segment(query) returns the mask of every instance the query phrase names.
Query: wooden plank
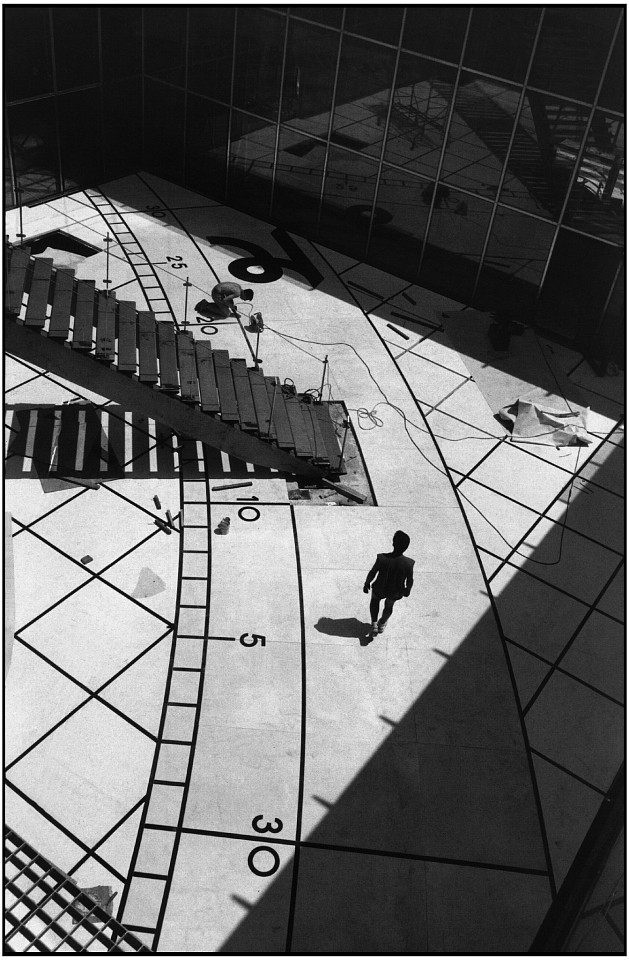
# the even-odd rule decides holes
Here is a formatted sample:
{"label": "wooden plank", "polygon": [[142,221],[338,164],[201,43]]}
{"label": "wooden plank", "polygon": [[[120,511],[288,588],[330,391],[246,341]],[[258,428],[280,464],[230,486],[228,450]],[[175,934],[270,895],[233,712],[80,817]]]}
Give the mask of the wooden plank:
{"label": "wooden plank", "polygon": [[180,376],[180,398],[189,402],[199,402],[199,392],[195,358],[194,341],[191,334],[179,330],[176,336],[179,372]]}
{"label": "wooden plank", "polygon": [[266,376],[265,380],[267,387],[267,393],[272,412],[272,421],[278,445],[284,449],[294,449],[295,444],[281,386],[277,377],[270,377]]}
{"label": "wooden plank", "polygon": [[212,355],[212,348],[209,342],[196,340],[194,346],[196,361],[196,365],[202,410],[211,413],[217,412],[221,410]]}
{"label": "wooden plank", "polygon": [[48,333],[49,337],[64,340],[69,336],[70,318],[73,311],[74,291],[74,270],[62,268],[55,271],[51,316]]}
{"label": "wooden plank", "polygon": [[331,417],[327,403],[313,405],[313,412],[317,417],[325,445],[329,462],[332,469],[337,472],[342,473],[346,472],[344,468],[344,463],[340,462],[342,439],[338,436],[334,422]]}
{"label": "wooden plank", "polygon": [[240,422],[242,429],[250,431],[257,431],[259,427],[249,379],[248,372],[245,360],[233,359],[230,363],[238,407]]}
{"label": "wooden plank", "polygon": [[238,407],[228,354],[227,350],[214,350],[213,355],[217,389],[219,398],[221,419],[226,422],[240,423]]}
{"label": "wooden plank", "polygon": [[285,403],[295,444],[295,451],[298,457],[313,457],[313,451],[303,418],[301,411],[301,402],[294,396],[285,396]]}
{"label": "wooden plank", "polygon": [[121,301],[118,305],[118,356],[117,369],[122,372],[137,373],[137,313],[135,303],[128,301]]}
{"label": "wooden plank", "polygon": [[170,392],[179,392],[179,379],[177,361],[177,355],[175,339],[175,324],[171,321],[157,321],[159,361],[160,388]]}
{"label": "wooden plank", "polygon": [[103,292],[99,292],[97,298],[97,323],[95,357],[112,362],[115,358],[115,345],[116,311],[117,304],[114,293],[108,296]]}
{"label": "wooden plank", "polygon": [[191,407],[179,399],[159,390],[147,390],[145,386],[132,378],[122,376],[109,365],[96,363],[92,357],[83,355],[78,351],[66,349],[63,345],[19,324],[8,322],[5,326],[4,350],[71,382],[107,397],[142,416],[150,417],[177,432],[224,451],[231,457],[317,480],[326,475],[324,471],[309,463],[302,461],[277,447]]}
{"label": "wooden plank", "polygon": [[148,311],[138,311],[138,320],[139,377],[140,382],[149,383],[157,383],[159,379],[157,364],[157,347],[156,322],[154,314]]}
{"label": "wooden plank", "polygon": [[80,280],[77,285],[75,313],[72,343],[73,349],[86,350],[91,350],[92,346],[95,306],[95,281]]}
{"label": "wooden plank", "polygon": [[8,313],[17,317],[20,311],[27,281],[27,274],[30,264],[30,251],[28,247],[24,249],[14,249],[12,254],[7,281],[7,287],[5,295],[5,305]]}
{"label": "wooden plank", "polygon": [[267,392],[265,379],[261,370],[248,369],[248,373],[252,395],[258,423],[258,429],[260,436],[270,439],[275,439],[276,435],[273,426],[269,430],[270,416],[271,410]]}
{"label": "wooden plank", "polygon": [[43,328],[47,317],[50,289],[50,284],[52,277],[53,263],[52,259],[42,258],[35,258],[25,318],[25,324],[30,327]]}
{"label": "wooden plank", "polygon": [[314,451],[314,462],[323,464],[324,462],[328,464],[329,460],[322,433],[320,428],[318,419],[313,408],[313,404],[304,404],[301,409],[305,419],[309,418],[312,425],[312,435]]}

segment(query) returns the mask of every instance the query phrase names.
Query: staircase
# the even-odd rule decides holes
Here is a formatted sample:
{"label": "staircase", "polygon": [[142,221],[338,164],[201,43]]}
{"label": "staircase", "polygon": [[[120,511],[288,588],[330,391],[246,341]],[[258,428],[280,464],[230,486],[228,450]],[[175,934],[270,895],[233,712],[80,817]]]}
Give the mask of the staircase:
{"label": "staircase", "polygon": [[71,269],[54,267],[53,260],[31,256],[28,248],[8,247],[5,304],[5,350],[165,424],[182,436],[194,438],[242,459],[315,481],[334,480],[345,472],[336,427],[326,403],[306,403],[272,376],[265,376],[262,369],[247,368],[245,360],[231,358],[226,350],[213,348],[207,340],[195,340],[190,332],[176,329],[172,321],[158,321],[151,311],[138,311],[134,302],[117,300],[114,295],[96,289],[94,281],[78,280]]}
{"label": "staircase", "polygon": [[3,954],[68,952],[79,953],[132,953],[151,954],[151,950],[138,938],[112,917],[112,904],[114,897],[110,888],[105,886],[81,890],[72,878],[56,867],[11,829],[5,826],[5,938]]}

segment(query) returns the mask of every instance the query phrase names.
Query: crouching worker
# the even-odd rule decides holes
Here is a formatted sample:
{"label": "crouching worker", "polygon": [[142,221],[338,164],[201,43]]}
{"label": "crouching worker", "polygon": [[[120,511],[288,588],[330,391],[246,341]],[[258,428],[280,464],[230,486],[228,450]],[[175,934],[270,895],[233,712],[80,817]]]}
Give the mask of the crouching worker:
{"label": "crouching worker", "polygon": [[[409,535],[398,530],[393,537],[393,552],[378,554],[374,565],[367,576],[363,590],[367,594],[373,581],[370,611],[372,626],[372,634],[382,633],[392,612],[394,603],[403,597],[409,597],[412,588],[414,560],[403,555],[410,543]],[[382,617],[378,619],[381,600],[385,600]]]}
{"label": "crouching worker", "polygon": [[226,318],[231,315],[238,316],[238,313],[234,305],[234,300],[239,299],[245,301],[252,301],[254,292],[250,289],[242,289],[239,284],[229,281],[218,283],[213,289],[211,293],[212,300],[220,312],[222,318]]}

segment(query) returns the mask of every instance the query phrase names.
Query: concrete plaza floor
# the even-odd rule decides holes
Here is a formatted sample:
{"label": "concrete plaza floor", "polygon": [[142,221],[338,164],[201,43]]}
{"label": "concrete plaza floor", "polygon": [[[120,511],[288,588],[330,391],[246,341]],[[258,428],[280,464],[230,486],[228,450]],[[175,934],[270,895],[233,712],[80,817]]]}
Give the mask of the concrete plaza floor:
{"label": "concrete plaza floor", "polygon": [[[267,326],[259,342],[265,373],[292,379],[300,391],[321,385],[324,357],[330,358],[324,398],[345,401],[366,467],[376,506],[342,506],[290,502],[285,481],[272,470],[237,462],[189,440],[177,451],[170,430],[9,356],[6,366],[6,509],[12,515],[15,633],[5,691],[8,824],[82,885],[108,884],[117,892],[118,918],[159,952],[382,953],[526,952],[568,871],[624,757],[624,384],[621,377],[596,378],[579,354],[529,335],[513,342],[511,358],[496,358],[484,337],[457,349],[453,328],[443,327],[441,313],[465,306],[144,173],[24,211],[24,232],[30,239],[59,229],[101,251],[76,264],[77,277],[96,280],[97,289],[107,275],[118,298],[157,312],[158,319],[188,320],[195,335],[250,361],[253,346],[235,320],[210,325],[194,313],[232,263],[267,252],[249,265],[255,307]],[[514,441],[487,400],[500,394],[515,400],[525,384],[546,386],[550,372],[590,406],[590,445],[558,448]],[[377,552],[386,552],[397,528],[410,535],[416,583],[409,599],[398,602],[384,634],[369,638],[368,599],[361,589]],[[55,452],[56,423],[75,417],[80,439],[80,460],[102,481],[98,490],[57,479],[79,461],[79,442]],[[226,478],[246,477],[252,488],[216,491]],[[154,524],[168,509],[177,518],[170,536]],[[9,239],[19,231],[16,210],[6,216]],[[219,519],[230,516],[227,537],[214,533]]]}

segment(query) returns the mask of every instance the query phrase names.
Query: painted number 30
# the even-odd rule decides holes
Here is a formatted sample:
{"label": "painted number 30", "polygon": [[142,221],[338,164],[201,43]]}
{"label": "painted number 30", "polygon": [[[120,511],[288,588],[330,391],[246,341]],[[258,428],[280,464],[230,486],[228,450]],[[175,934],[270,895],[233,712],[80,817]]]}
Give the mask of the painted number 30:
{"label": "painted number 30", "polygon": [[[280,863],[280,859],[277,852],[274,848],[267,846],[258,846],[251,851],[248,857],[248,865],[251,871],[258,876],[265,877],[273,875],[279,867]],[[274,818],[274,824],[268,821],[262,824],[263,819],[263,815],[258,815],[252,819],[252,828],[259,833],[279,833],[283,828],[283,822],[278,818]],[[263,866],[256,863],[256,857],[260,854],[269,854],[273,863],[269,866]]]}

